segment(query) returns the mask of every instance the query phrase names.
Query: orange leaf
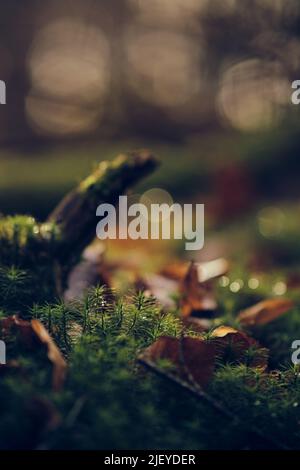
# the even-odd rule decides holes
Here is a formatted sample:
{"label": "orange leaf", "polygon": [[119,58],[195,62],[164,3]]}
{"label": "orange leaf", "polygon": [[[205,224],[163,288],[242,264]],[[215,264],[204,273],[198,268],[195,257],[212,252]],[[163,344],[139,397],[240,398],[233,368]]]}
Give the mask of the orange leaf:
{"label": "orange leaf", "polygon": [[255,325],[261,325],[266,324],[281,316],[292,308],[293,308],[294,304],[291,300],[282,298],[276,299],[270,299],[264,300],[244,310],[239,313],[238,318],[241,324],[250,326]]}
{"label": "orange leaf", "polygon": [[31,321],[31,325],[34,332],[42,344],[46,345],[48,358],[53,365],[53,389],[57,391],[61,389],[65,380],[66,370],[67,365],[60,351],[41,322],[39,320],[33,319]]}

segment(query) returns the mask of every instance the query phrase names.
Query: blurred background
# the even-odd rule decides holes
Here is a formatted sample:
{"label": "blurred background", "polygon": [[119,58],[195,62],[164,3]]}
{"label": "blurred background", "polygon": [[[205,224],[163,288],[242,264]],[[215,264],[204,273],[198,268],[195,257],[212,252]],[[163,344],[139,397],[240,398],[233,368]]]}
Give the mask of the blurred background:
{"label": "blurred background", "polygon": [[[175,200],[198,200],[207,203],[211,216],[217,223],[237,217],[255,205],[274,204],[274,200],[299,202],[300,107],[291,104],[291,82],[300,78],[300,2],[296,0],[109,0],[0,0],[0,79],[7,83],[7,105],[0,105],[0,213],[26,212],[44,218],[63,194],[89,172],[94,162],[113,157],[116,153],[138,147],[149,147],[161,157],[162,167],[142,188],[159,187],[170,192]],[[279,213],[267,213],[277,220]]]}

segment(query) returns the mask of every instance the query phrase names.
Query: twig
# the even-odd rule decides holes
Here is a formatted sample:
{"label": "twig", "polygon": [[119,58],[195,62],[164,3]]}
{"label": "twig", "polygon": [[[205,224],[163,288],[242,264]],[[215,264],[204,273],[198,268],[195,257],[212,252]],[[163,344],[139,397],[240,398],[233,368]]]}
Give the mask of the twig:
{"label": "twig", "polygon": [[[203,390],[199,385],[195,383],[194,378],[190,383],[182,379],[178,376],[165,370],[160,369],[154,362],[148,359],[140,357],[138,361],[149,369],[154,371],[158,375],[171,381],[177,385],[183,387],[187,391],[194,395],[197,398],[207,403],[218,412],[222,415],[231,420],[241,427],[246,428],[240,417],[236,415],[227,409],[217,400]],[[265,442],[269,449],[274,448],[288,450],[288,447],[274,438],[266,435],[260,430],[251,424],[249,431],[256,437]],[[189,372],[188,376],[189,380],[191,376]]]}

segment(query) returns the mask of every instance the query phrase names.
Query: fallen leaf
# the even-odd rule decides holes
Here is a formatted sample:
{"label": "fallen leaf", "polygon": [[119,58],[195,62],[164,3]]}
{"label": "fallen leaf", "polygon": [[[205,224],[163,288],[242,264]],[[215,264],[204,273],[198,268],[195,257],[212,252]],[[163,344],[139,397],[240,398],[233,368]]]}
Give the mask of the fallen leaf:
{"label": "fallen leaf", "polygon": [[212,293],[212,289],[210,285],[206,285],[199,283],[198,273],[198,269],[196,264],[192,262],[191,263],[188,270],[186,275],[182,281],[180,285],[180,290],[182,294],[180,303],[181,309],[181,313],[183,317],[187,317],[193,314],[197,314],[209,311],[210,313],[216,310],[217,304]]}
{"label": "fallen leaf", "polygon": [[[229,265],[228,261],[224,258],[218,258],[213,260],[205,262],[198,262],[193,264],[197,270],[198,278],[198,282],[203,283],[207,282],[222,276],[227,273],[229,269]],[[161,274],[165,276],[175,280],[182,281],[187,274],[190,264],[186,262],[174,262],[167,266],[161,270]]]}
{"label": "fallen leaf", "polygon": [[176,373],[182,379],[190,382],[194,382],[203,387],[209,382],[213,374],[215,359],[215,349],[213,345],[201,339],[188,337],[179,338],[181,339],[164,336],[159,338],[156,342],[146,349],[140,357],[140,360],[148,365],[157,364],[160,360],[165,359],[169,361],[176,367]]}
{"label": "fallen leaf", "polygon": [[229,326],[219,326],[212,331],[211,336],[214,337],[224,337],[232,333],[236,333],[239,331]]}
{"label": "fallen leaf", "polygon": [[29,321],[21,319],[16,315],[14,315],[0,320],[0,329],[3,335],[8,335],[12,333],[12,331],[19,334],[20,339],[26,347],[33,348],[37,347],[39,344],[46,348],[48,358],[52,364],[53,368],[52,379],[53,389],[57,391],[61,389],[65,378],[67,365],[61,353],[46,329],[39,320],[35,319]]}
{"label": "fallen leaf", "polygon": [[163,336],[158,338],[154,343],[144,350],[141,357],[146,357],[152,361],[156,362],[161,359],[166,359],[170,361],[178,366],[180,362],[179,355],[179,343],[178,339],[174,337]]}
{"label": "fallen leaf", "polygon": [[196,264],[198,272],[198,281],[204,283],[220,277],[226,274],[229,269],[229,265],[228,261],[224,258],[218,258],[207,262],[197,263]]}
{"label": "fallen leaf", "polygon": [[11,315],[13,316],[6,317],[0,320],[0,327],[1,333],[5,336],[10,334],[12,330],[19,332],[22,340],[28,347],[32,347],[34,343],[34,337],[32,329],[30,322],[22,319],[17,316],[19,315]]}
{"label": "fallen leaf", "polygon": [[223,325],[214,329],[211,333],[211,337],[214,338],[225,338],[226,340],[229,338],[234,338],[234,341],[240,341],[244,343],[247,347],[251,346],[252,344],[256,344],[256,341],[252,338],[251,338],[245,333],[229,326],[225,326]]}
{"label": "fallen leaf", "polygon": [[[230,361],[236,362],[245,363],[250,367],[258,368],[262,370],[266,370],[268,363],[268,351],[266,348],[262,348],[256,340],[250,337],[245,333],[228,326],[221,326],[212,331],[210,337],[216,349],[219,358],[224,362]],[[253,352],[250,354],[250,348]],[[247,351],[249,354],[246,355]]]}
{"label": "fallen leaf", "polygon": [[181,281],[186,275],[189,267],[189,263],[187,262],[173,262],[163,268],[160,272],[160,274],[174,280]]}
{"label": "fallen leaf", "polygon": [[48,358],[53,365],[53,378],[52,376],[53,384],[53,389],[57,391],[61,389],[65,380],[66,370],[67,365],[60,351],[49,334],[48,332],[40,321],[36,319],[31,320],[31,325],[34,332],[42,344],[46,345]]}
{"label": "fallen leaf", "polygon": [[241,324],[249,326],[266,324],[274,320],[293,308],[294,304],[292,300],[281,298],[271,299],[264,300],[240,312],[237,318]]}
{"label": "fallen leaf", "polygon": [[203,340],[198,338],[184,337],[180,342],[182,350],[183,360],[186,367],[188,373],[197,384],[204,386],[209,382],[212,377],[214,371],[215,357],[215,349],[212,345],[207,342]]}

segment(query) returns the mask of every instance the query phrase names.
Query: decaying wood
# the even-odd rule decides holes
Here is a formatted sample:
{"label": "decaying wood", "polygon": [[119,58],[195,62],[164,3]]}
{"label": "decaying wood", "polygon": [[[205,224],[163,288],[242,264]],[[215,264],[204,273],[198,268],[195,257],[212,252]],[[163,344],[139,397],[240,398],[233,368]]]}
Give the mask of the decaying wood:
{"label": "decaying wood", "polygon": [[127,189],[152,171],[157,165],[157,160],[147,149],[133,152],[119,155],[115,160],[101,162],[96,170],[84,180],[72,191],[63,199],[50,215],[47,222],[55,224],[59,230],[58,256],[62,259],[66,258],[75,251],[79,252],[92,241],[96,233],[96,209],[102,202],[113,204],[117,201],[119,196],[125,193]]}

